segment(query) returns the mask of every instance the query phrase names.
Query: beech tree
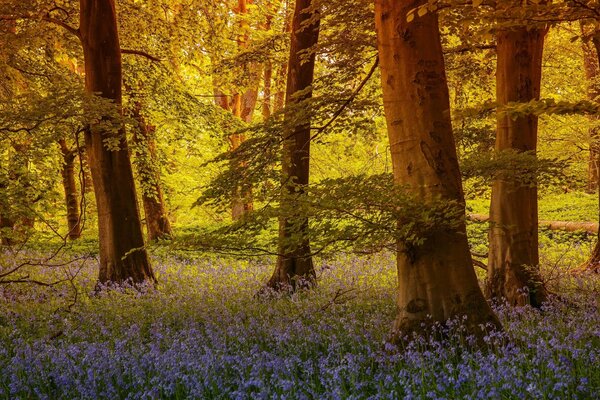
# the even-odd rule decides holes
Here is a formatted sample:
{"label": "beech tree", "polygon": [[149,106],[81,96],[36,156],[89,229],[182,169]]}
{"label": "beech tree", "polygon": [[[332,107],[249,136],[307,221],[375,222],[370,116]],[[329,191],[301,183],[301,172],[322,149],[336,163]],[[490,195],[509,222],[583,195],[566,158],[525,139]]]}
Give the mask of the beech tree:
{"label": "beech tree", "polygon": [[[297,0],[293,17],[286,91],[286,107],[298,110],[294,106],[305,104],[311,97],[315,63],[315,46],[318,42],[320,23],[318,11],[314,9],[315,0]],[[310,286],[316,283],[316,276],[311,253],[308,232],[308,217],[299,214],[279,218],[279,242],[277,262],[274,272],[267,285],[275,289],[290,287],[295,289],[302,285]],[[302,120],[287,111],[285,118],[283,137],[282,182],[284,189],[289,195],[284,195],[281,199],[283,208],[291,209],[295,206],[289,202],[302,197],[309,182],[309,172],[311,129],[310,119]]]}
{"label": "beech tree", "polygon": [[[585,73],[588,84],[587,98],[592,101],[596,101],[600,95],[600,69],[599,60],[595,46],[595,43],[600,40],[600,34],[593,28],[586,27],[586,24],[581,23],[583,57]],[[599,171],[598,159],[600,150],[598,147],[599,134],[597,126],[590,129],[590,145],[588,167],[587,192],[592,194],[598,189]],[[598,116],[592,116],[594,121],[598,120]]]}
{"label": "beech tree", "polygon": [[[86,130],[85,137],[86,146],[93,182],[98,214],[100,257],[99,282],[122,282],[129,279],[136,283],[155,279],[147,254],[145,250],[132,170],[124,127],[121,121],[110,121],[118,126],[117,130],[108,128],[103,124],[92,125]],[[80,0],[80,26],[78,31],[83,49],[85,65],[85,88],[90,93],[98,93],[104,98],[112,100],[121,114],[122,90],[122,75],[121,52],[118,33],[115,4],[114,0]]]}
{"label": "beech tree", "polygon": [[153,241],[160,239],[170,239],[173,235],[171,224],[168,217],[166,209],[162,186],[160,183],[160,173],[157,166],[158,160],[156,147],[156,143],[153,137],[155,127],[147,122],[143,114],[143,106],[141,102],[136,100],[133,105],[132,116],[137,124],[133,130],[133,143],[135,147],[136,161],[142,195],[142,200],[148,236],[148,240]]}
{"label": "beech tree", "polygon": [[[451,124],[449,98],[437,14],[430,12],[412,22],[407,22],[407,13],[426,1],[375,0],[375,12],[384,106],[392,158],[394,180],[397,185],[403,185],[425,203],[441,198],[454,203],[464,211],[463,190]],[[423,329],[422,324],[430,318],[434,321],[445,321],[450,318],[463,315],[467,317],[466,325],[473,334],[481,334],[480,324],[490,324],[500,328],[500,323],[487,303],[480,289],[474,270],[466,234],[465,222],[462,218],[457,230],[443,230],[432,233],[420,246],[408,245],[402,241],[398,242],[397,263],[399,284],[397,301],[398,313],[394,326],[394,336],[397,340],[406,334]]]}
{"label": "beech tree", "polygon": [[78,151],[77,147],[71,148],[67,145],[67,142],[64,138],[58,141],[63,159],[63,165],[61,169],[62,181],[65,194],[65,200],[67,212],[68,234],[68,239],[73,240],[78,239],[81,235],[81,215],[79,203],[77,186],[75,176],[75,162]]}
{"label": "beech tree", "polygon": [[[232,79],[238,83],[233,85],[234,94],[229,95],[220,86],[216,74],[222,73],[222,66],[213,71],[215,103],[224,110],[231,112],[233,116],[247,124],[251,123],[258,99],[258,92],[260,81],[260,64],[256,62],[250,62],[244,59],[240,68],[232,68],[235,75]],[[249,6],[253,4],[253,0],[238,0],[232,10],[237,17],[235,33],[236,37],[236,51],[238,56],[249,49],[252,28],[248,20]],[[235,221],[240,218],[246,213],[253,210],[252,191],[251,185],[243,183],[238,187],[233,187],[232,206],[232,217]],[[246,139],[245,133],[236,132],[228,136],[230,151],[235,152]],[[219,58],[216,53],[212,55],[213,68],[218,64]],[[214,52],[221,51],[215,47]]]}
{"label": "beech tree", "polygon": [[[490,297],[503,297],[514,305],[530,304],[538,308],[548,297],[539,273],[538,225],[537,184],[525,185],[513,175],[500,173],[492,184],[489,239],[490,245],[488,266],[487,293]],[[498,105],[502,106],[512,102],[519,102],[523,103],[539,99],[544,41],[547,29],[520,26],[501,30],[497,33],[497,58],[496,91]],[[537,147],[537,137],[538,117],[533,115],[515,117],[501,111],[497,114],[497,125],[495,150],[499,152],[510,150],[521,153],[528,152],[535,154]],[[525,288],[529,292],[525,295],[521,292]]]}
{"label": "beech tree", "polygon": [[[588,98],[592,101],[598,101],[600,94],[600,31],[598,27],[594,26],[589,26],[582,22],[581,28],[582,30],[582,42],[585,70],[588,83]],[[588,173],[588,184],[587,189],[589,193],[598,190],[599,201],[600,203],[600,176],[599,172],[600,160],[600,136],[598,131],[599,127],[593,127],[590,132],[590,149]],[[597,240],[590,257],[584,265],[584,269],[588,269],[596,272],[600,272],[600,230],[597,235]],[[595,115],[594,120],[599,119]]]}

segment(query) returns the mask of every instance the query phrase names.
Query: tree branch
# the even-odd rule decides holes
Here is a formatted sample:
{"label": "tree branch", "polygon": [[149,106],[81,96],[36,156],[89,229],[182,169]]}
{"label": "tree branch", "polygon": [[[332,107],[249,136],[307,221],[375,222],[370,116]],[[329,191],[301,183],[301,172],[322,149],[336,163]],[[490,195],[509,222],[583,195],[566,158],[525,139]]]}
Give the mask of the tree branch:
{"label": "tree branch", "polygon": [[163,60],[148,53],[140,50],[125,49],[121,49],[121,53],[124,54],[128,54],[141,56],[146,58],[151,61],[155,62],[159,62],[163,61]]}
{"label": "tree branch", "polygon": [[334,114],[330,120],[326,124],[319,128],[315,128],[316,132],[310,139],[309,141],[313,141],[316,137],[328,128],[335,121],[357,96],[371,78],[375,72],[379,64],[379,56],[376,56],[375,61],[370,70],[361,83],[351,95]]}
{"label": "tree branch", "polygon": [[65,22],[52,17],[48,14],[44,16],[43,15],[42,20],[54,24],[63,28],[81,40],[81,33],[79,29],[74,27],[73,27]]}
{"label": "tree branch", "polygon": [[40,17],[32,14],[30,15],[0,15],[0,20],[13,21],[21,20],[25,19],[32,20],[42,20],[54,24],[63,28],[81,40],[81,34],[79,29],[72,26],[61,20],[51,17],[48,13]]}
{"label": "tree branch", "polygon": [[480,44],[482,45],[464,46],[459,46],[445,50],[443,53],[446,54],[460,54],[484,50],[495,50],[497,45],[493,44]]}

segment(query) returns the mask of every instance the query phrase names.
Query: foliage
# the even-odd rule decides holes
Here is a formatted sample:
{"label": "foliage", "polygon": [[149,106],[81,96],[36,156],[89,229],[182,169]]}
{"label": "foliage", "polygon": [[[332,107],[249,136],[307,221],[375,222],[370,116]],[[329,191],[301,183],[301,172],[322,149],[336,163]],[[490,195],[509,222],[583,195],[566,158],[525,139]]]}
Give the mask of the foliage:
{"label": "foliage", "polygon": [[[458,229],[463,218],[461,205],[446,199],[436,198],[425,204],[404,188],[394,184],[390,173],[377,175],[360,175],[334,179],[327,179],[291,194],[285,189],[272,191],[269,198],[255,197],[261,200],[261,207],[240,220],[184,240],[185,245],[191,248],[218,250],[243,253],[260,251],[268,253],[277,241],[276,221],[280,218],[290,218],[297,214],[309,217],[310,228],[308,233],[316,253],[334,253],[342,250],[371,253],[386,248],[394,248],[397,240],[401,240],[411,246],[419,246],[435,232]],[[297,228],[284,246],[289,246],[304,239],[301,227]]]}

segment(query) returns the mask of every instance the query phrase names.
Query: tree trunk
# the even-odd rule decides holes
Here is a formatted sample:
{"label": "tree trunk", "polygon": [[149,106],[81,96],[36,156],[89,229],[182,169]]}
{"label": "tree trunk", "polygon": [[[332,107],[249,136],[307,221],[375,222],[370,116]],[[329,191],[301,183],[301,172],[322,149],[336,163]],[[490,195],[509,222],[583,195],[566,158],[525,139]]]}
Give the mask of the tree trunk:
{"label": "tree trunk", "polygon": [[[0,206],[0,244],[4,246],[9,246],[13,244],[12,235],[12,230],[14,225],[14,221],[11,217],[10,203],[10,199],[6,196],[2,196]],[[8,177],[1,177],[3,178],[0,182],[0,190],[5,191],[8,189]]]}
{"label": "tree trunk", "polygon": [[[98,213],[100,260],[99,282],[122,282],[128,280],[138,283],[148,280],[156,281],[145,249],[128,147],[124,127],[121,121],[113,121],[120,126],[116,132],[107,130],[100,125],[92,125],[85,132],[86,148],[90,165]],[[114,0],[80,0],[80,32],[84,55],[86,89],[88,93],[99,93],[102,97],[112,100],[121,113],[122,95],[122,67],[115,6]],[[118,148],[107,148],[104,142],[111,139]]]}
{"label": "tree trunk", "polygon": [[78,153],[80,166],[83,176],[81,191],[81,195],[84,196],[85,193],[89,193],[93,192],[93,181],[92,177],[87,153],[85,146],[78,149],[79,155]]}
{"label": "tree trunk", "polygon": [[[264,64],[263,79],[263,89],[262,106],[261,106],[263,121],[265,121],[269,119],[272,113],[272,90],[273,68],[273,64],[271,59],[267,59]],[[269,32],[271,29],[274,15],[278,10],[280,4],[274,5],[272,1],[268,1],[266,5],[267,9],[267,15],[264,24],[262,28],[265,32]]]}
{"label": "tree trunk", "polygon": [[[592,100],[598,101],[597,97],[600,96],[600,82],[598,82],[598,66],[600,66],[600,31],[595,30],[591,36],[591,40],[595,49],[595,57],[596,75],[592,81],[588,75],[591,84],[589,94],[590,99],[594,94],[595,95]],[[582,267],[584,270],[588,270],[596,273],[600,273],[600,229],[598,232],[596,244],[589,259]],[[590,153],[590,163],[597,167],[600,166],[600,136],[598,133],[598,129],[596,129],[591,136]],[[600,217],[600,191],[598,189],[600,186],[600,175],[596,168],[596,174],[593,178],[597,179],[594,186],[598,191],[599,201],[599,219]]]}
{"label": "tree trunk", "polygon": [[[245,70],[244,73],[248,74],[251,85],[244,93],[235,93],[232,99],[231,110],[235,117],[239,118],[246,123],[251,123],[254,110],[256,106],[258,95],[258,89],[259,75],[256,70],[258,65],[252,63],[244,66]],[[232,218],[235,220],[242,218],[246,213],[253,210],[252,193],[252,189],[249,185],[242,183],[241,187],[235,187],[232,199]],[[244,16],[248,11],[247,4],[252,4],[252,0],[238,0],[238,6],[234,11],[241,17],[237,39],[238,51],[247,50],[249,25]],[[230,144],[230,150],[235,151],[245,140],[245,135],[236,133],[229,136]]]}
{"label": "tree trunk", "polygon": [[[288,71],[287,63],[281,63],[278,69],[275,79],[275,90],[276,90],[272,112],[273,113],[283,109],[286,99],[286,90],[285,86],[286,80],[286,75]],[[285,12],[284,33],[291,33],[292,29],[292,22],[290,16],[293,18],[293,16],[290,11],[288,1],[286,1],[285,8]]]}
{"label": "tree trunk", "polygon": [[17,212],[13,222],[13,239],[20,243],[25,242],[31,230],[33,230],[35,223],[34,204],[41,199],[39,194],[35,199],[30,195],[32,187],[30,172],[30,153],[31,144],[27,139],[19,143],[13,143],[14,155],[11,161],[9,178],[17,189],[19,197],[14,200],[18,202]]}
{"label": "tree trunk", "polygon": [[[490,247],[488,267],[487,292],[489,297],[504,297],[511,305],[522,305],[529,304],[538,308],[547,298],[547,293],[542,283],[539,270],[537,187],[524,186],[514,178],[500,176],[492,182],[489,237]],[[499,31],[497,38],[497,101],[500,106],[512,102],[526,102],[539,99],[540,91],[542,55],[546,30],[522,27],[508,31]],[[515,118],[499,112],[497,119],[496,151],[515,150],[519,152],[536,151],[538,118],[533,115]]]}
{"label": "tree trunk", "polygon": [[272,84],[273,68],[271,60],[267,60],[265,65],[263,78],[264,82],[263,92],[262,107],[262,112],[263,122],[269,119],[272,113],[272,109],[271,90]]}
{"label": "tree trunk", "polygon": [[[430,12],[409,24],[406,17],[408,11],[424,3],[407,0],[375,0],[375,10],[385,115],[389,137],[395,184],[404,186],[425,203],[441,197],[454,202],[464,209],[463,191],[450,117],[449,97],[438,24],[437,13]],[[397,256],[398,280],[398,315],[394,325],[392,339],[399,342],[407,333],[423,331],[429,320],[443,322],[456,316],[466,316],[466,325],[471,334],[482,335],[481,323],[500,327],[499,322],[483,296],[476,277],[467,240],[464,218],[456,230],[435,232],[425,238],[424,244],[418,247],[399,242]]]}
{"label": "tree trunk", "polygon": [[[590,32],[587,31],[591,30],[581,23],[581,29],[583,36],[582,45],[584,66],[588,87],[587,95],[589,100],[596,101],[600,95],[600,71],[599,58],[594,45],[594,37],[600,34],[594,30]],[[598,144],[600,137],[600,127],[595,126],[590,129],[590,145],[588,167],[588,180],[586,190],[589,193],[593,193],[598,189],[599,171],[598,159],[600,151]],[[598,122],[598,116],[592,116],[594,124]],[[585,37],[591,34],[592,37]]]}
{"label": "tree trunk", "polygon": [[161,184],[160,183],[160,174],[157,165],[158,160],[155,142],[152,133],[155,128],[147,124],[142,113],[142,103],[136,102],[133,108],[133,117],[137,123],[137,127],[134,131],[133,138],[137,156],[137,165],[142,193],[142,198],[148,234],[148,240],[153,241],[172,238],[172,228],[166,212],[165,203]]}
{"label": "tree trunk", "polygon": [[[276,290],[287,289],[294,290],[301,287],[310,287],[317,282],[309,243],[308,218],[299,212],[294,215],[281,216],[279,223],[279,236],[278,257],[275,271],[266,285]],[[312,87],[314,76],[315,56],[314,47],[318,42],[320,19],[311,12],[312,0],[297,0],[292,25],[291,43],[287,82],[286,105],[303,103],[312,97]],[[288,112],[286,116],[286,128],[283,133],[282,183],[289,196],[284,195],[281,200],[281,209],[294,210],[294,204],[284,204],[294,197],[302,197],[309,182],[309,168],[311,125],[309,120],[289,127],[291,116]],[[309,59],[302,61],[307,51],[311,53]],[[300,96],[294,95],[300,91],[304,93]]]}
{"label": "tree trunk", "polygon": [[63,186],[65,194],[65,200],[67,213],[68,231],[68,236],[70,240],[75,240],[81,237],[81,218],[78,198],[78,194],[75,176],[75,165],[76,151],[69,149],[64,139],[60,139],[59,143],[63,157],[63,165],[61,171]]}

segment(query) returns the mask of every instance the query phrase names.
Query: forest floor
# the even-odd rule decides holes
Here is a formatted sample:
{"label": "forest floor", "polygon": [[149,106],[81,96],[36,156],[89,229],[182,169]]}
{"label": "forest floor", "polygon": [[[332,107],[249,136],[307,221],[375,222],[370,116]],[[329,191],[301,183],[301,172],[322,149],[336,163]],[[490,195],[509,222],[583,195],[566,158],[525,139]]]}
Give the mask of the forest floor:
{"label": "forest floor", "polygon": [[[526,307],[515,309],[498,304],[494,305],[506,331],[488,335],[486,349],[475,349],[457,320],[449,325],[452,334],[414,341],[408,348],[398,349],[385,342],[395,315],[394,295],[396,278],[392,255],[380,254],[367,257],[343,256],[318,262],[319,286],[315,290],[268,299],[254,297],[272,271],[271,259],[245,261],[204,257],[154,257],[153,262],[160,283],[158,288],[140,291],[124,288],[93,294],[97,267],[89,262],[74,281],[51,287],[0,284],[0,399],[157,399],[161,398],[284,399],[395,399],[399,398],[450,399],[538,399],[595,398],[600,390],[600,277],[589,275],[572,275],[566,270],[580,262],[586,250],[567,244],[545,252],[545,275],[553,291],[560,294],[540,311]],[[48,268],[35,272],[60,279],[65,273],[63,268]]]}

